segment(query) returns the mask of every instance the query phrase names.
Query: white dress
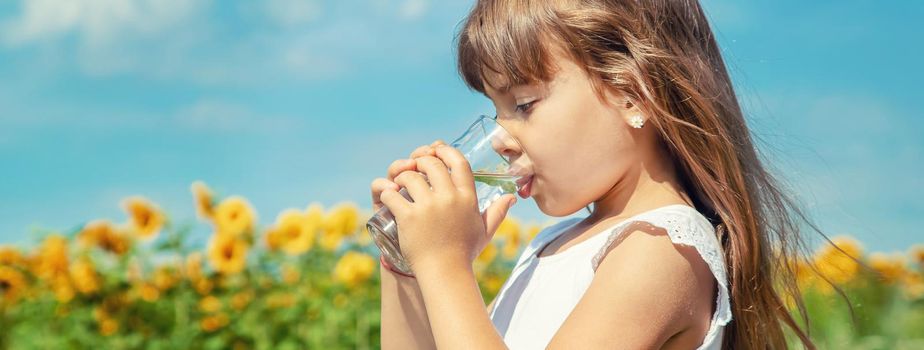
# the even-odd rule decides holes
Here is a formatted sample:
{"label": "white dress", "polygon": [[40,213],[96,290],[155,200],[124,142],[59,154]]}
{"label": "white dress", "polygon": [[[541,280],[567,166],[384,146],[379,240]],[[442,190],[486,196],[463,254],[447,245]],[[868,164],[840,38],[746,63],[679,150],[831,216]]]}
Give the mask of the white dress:
{"label": "white dress", "polygon": [[606,248],[614,242],[623,228],[632,222],[643,221],[665,229],[673,243],[694,246],[707,264],[717,281],[716,309],[712,316],[710,327],[702,343],[697,349],[720,349],[725,326],[731,319],[730,303],[727,285],[727,275],[721,247],[710,222],[694,208],[683,204],[675,204],[657,208],[634,215],[593,236],[558,253],[540,258],[536,256],[537,252],[568,228],[578,223],[582,218],[567,219],[542,229],[523,251],[510,275],[497,294],[490,317],[509,349],[544,349],[570,313],[591,283],[597,266],[606,253]]}

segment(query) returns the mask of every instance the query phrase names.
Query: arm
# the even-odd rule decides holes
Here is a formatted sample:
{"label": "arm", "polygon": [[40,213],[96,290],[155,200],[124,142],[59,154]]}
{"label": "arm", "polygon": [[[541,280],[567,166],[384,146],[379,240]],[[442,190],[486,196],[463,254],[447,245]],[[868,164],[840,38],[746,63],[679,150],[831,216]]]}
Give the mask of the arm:
{"label": "arm", "polygon": [[380,264],[381,284],[381,349],[436,349],[425,307],[417,282],[414,278],[402,276],[384,268]]}
{"label": "arm", "polygon": [[471,266],[465,266],[429,264],[422,264],[417,273],[418,281],[429,318],[434,340],[439,349],[508,349],[490,319],[488,311],[493,307],[494,301],[486,309]]}
{"label": "arm", "polygon": [[[621,349],[661,348],[668,340],[679,340],[674,336],[692,328],[694,317],[704,316],[708,319],[711,308],[711,298],[705,297],[712,286],[711,272],[692,247],[674,245],[665,234],[633,234],[625,232],[628,237],[615,247],[599,266],[594,279],[587,291],[549,343],[548,349],[610,349],[617,343]],[[434,340],[440,349],[507,349],[502,339],[491,322],[485,310],[471,268],[456,266],[435,267],[430,263],[428,268],[418,272],[419,285],[428,313]],[[706,329],[699,327],[701,333],[686,339],[693,348],[701,342]]]}
{"label": "arm", "polygon": [[[381,349],[437,349],[422,295],[416,279],[398,275],[386,269],[380,265],[381,283]],[[487,307],[487,314],[490,315],[496,300],[496,296]]]}
{"label": "arm", "polygon": [[[469,163],[459,151],[452,147],[435,147],[434,157],[426,156],[418,159],[418,169],[427,175],[427,182],[418,174],[395,176],[395,183],[406,187],[417,200],[410,203],[392,191],[382,192],[381,200],[388,205],[403,228],[406,241],[401,248],[413,267],[425,306],[435,344],[440,349],[507,349],[505,344],[490,319],[473,270],[474,251],[488,241],[516,197],[495,202],[480,215],[477,211],[477,195]],[[449,174],[450,169],[458,170]]]}
{"label": "arm", "polygon": [[649,227],[628,229],[602,260],[589,287],[549,343],[548,348],[608,349],[619,343],[619,348],[634,349],[651,349],[667,347],[694,348],[701,344],[711,319],[712,296],[714,277],[694,247],[674,244],[663,230]]}
{"label": "arm", "polygon": [[[418,284],[417,279],[396,274],[380,266],[381,286],[381,334],[380,339],[382,349],[436,349],[435,344]],[[372,182],[372,187],[373,210],[377,212],[383,205],[380,200],[380,196],[384,188],[391,186],[398,188],[393,181],[395,177],[403,171],[416,169],[416,158],[429,154],[434,154],[432,147],[444,142],[438,140],[429,146],[420,146],[410,154],[410,159],[394,161],[388,168],[388,179],[377,179]]]}

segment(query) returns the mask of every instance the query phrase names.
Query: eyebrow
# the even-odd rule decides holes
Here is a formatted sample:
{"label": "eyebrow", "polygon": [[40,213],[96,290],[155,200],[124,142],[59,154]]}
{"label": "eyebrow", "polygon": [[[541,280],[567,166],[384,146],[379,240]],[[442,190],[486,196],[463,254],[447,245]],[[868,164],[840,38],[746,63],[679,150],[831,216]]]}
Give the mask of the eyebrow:
{"label": "eyebrow", "polygon": [[[491,86],[493,90],[497,91],[499,93],[504,94],[508,92],[513,86],[509,82],[496,87],[492,85],[485,82],[485,85],[487,85]],[[484,94],[487,95],[486,88]]]}
{"label": "eyebrow", "polygon": [[[528,84],[514,84],[510,82],[507,82],[503,84],[494,89],[501,94],[505,94],[515,87],[530,85]],[[485,95],[487,95],[486,92]]]}
{"label": "eyebrow", "polygon": [[[533,84],[527,83],[515,84],[509,82],[502,84],[494,89],[500,94],[505,94],[509,92],[512,88],[522,86],[528,86]],[[493,100],[493,98],[488,94],[486,88],[482,93],[487,99]],[[484,85],[490,85],[486,83],[488,82],[484,82]]]}

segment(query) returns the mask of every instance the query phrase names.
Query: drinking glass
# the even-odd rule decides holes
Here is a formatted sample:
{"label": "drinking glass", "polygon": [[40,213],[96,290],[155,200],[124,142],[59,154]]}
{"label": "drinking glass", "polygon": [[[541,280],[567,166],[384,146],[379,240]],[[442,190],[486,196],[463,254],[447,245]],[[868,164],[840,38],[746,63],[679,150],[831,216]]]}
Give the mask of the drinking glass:
{"label": "drinking glass", "polygon": [[[496,121],[496,117],[480,115],[462,135],[449,144],[460,151],[470,164],[474,179],[479,211],[482,215],[492,203],[504,194],[518,192],[530,175],[524,163],[528,158],[519,143]],[[375,243],[389,264],[401,272],[414,275],[400,251],[399,231],[394,217],[387,207],[383,207],[365,224]],[[403,186],[398,192],[412,202],[414,201]],[[513,154],[514,158],[506,151],[512,147],[520,151]]]}

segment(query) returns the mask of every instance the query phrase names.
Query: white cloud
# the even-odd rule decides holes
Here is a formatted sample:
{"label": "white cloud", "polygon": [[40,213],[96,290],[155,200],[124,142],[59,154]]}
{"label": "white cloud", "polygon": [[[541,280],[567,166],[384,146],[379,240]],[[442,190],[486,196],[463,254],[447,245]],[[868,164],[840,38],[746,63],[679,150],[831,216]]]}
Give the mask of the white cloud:
{"label": "white cloud", "polygon": [[399,12],[400,17],[406,19],[416,19],[421,17],[427,12],[429,4],[427,0],[405,0],[400,7]]}
{"label": "white cloud", "polygon": [[425,15],[431,4],[425,0],[387,0],[388,4],[372,2],[367,6],[311,0],[271,0],[261,3],[243,2],[214,2],[206,0],[21,0],[20,10],[0,19],[0,49],[30,56],[22,71],[47,72],[76,70],[89,77],[125,76],[150,81],[188,82],[199,85],[248,86],[286,81],[314,81],[338,78],[370,66],[364,62],[375,56],[375,62],[406,64],[443,52],[444,47],[423,39],[425,35],[412,20]]}
{"label": "white cloud", "polygon": [[84,43],[91,46],[105,46],[127,36],[139,35],[143,36],[156,34],[171,29],[178,23],[189,20],[206,4],[206,0],[70,0],[66,1],[48,0],[24,0],[22,4],[23,11],[19,17],[5,23],[3,39],[7,44],[15,46],[55,38],[72,33]]}
{"label": "white cloud", "polygon": [[309,47],[297,46],[286,48],[280,57],[281,63],[291,72],[296,76],[309,79],[313,78],[334,77],[348,71],[348,65],[343,61],[331,56],[326,57],[317,53]]}
{"label": "white cloud", "polygon": [[281,39],[266,39],[275,41],[278,51],[271,59],[274,65],[285,67],[288,72],[295,76],[305,79],[328,78],[339,76],[350,71],[350,60],[346,57],[362,55],[364,51],[369,51],[376,45],[375,36],[368,34],[374,30],[362,21],[350,21],[344,20],[339,22],[330,24],[307,33],[302,33]]}
{"label": "white cloud", "polygon": [[322,11],[321,6],[318,1],[312,0],[270,0],[264,3],[264,9],[269,17],[277,23],[284,26],[294,26],[301,25],[315,21],[320,17]]}
{"label": "white cloud", "polygon": [[218,99],[201,99],[193,104],[180,109],[174,116],[176,124],[187,129],[195,131],[240,132],[248,133],[255,132],[278,132],[303,130],[306,120],[293,117],[267,114],[254,111],[246,106]]}
{"label": "white cloud", "polygon": [[140,73],[144,76],[160,77],[172,74],[190,74],[186,72],[177,73],[178,66],[187,64],[186,57],[209,36],[207,29],[200,20],[210,4],[211,0],[22,0],[20,12],[0,25],[3,30],[0,39],[9,49],[38,48],[34,65],[46,65],[45,69],[51,69],[55,65],[66,66],[73,63],[84,73],[91,76],[107,76],[125,73]]}

